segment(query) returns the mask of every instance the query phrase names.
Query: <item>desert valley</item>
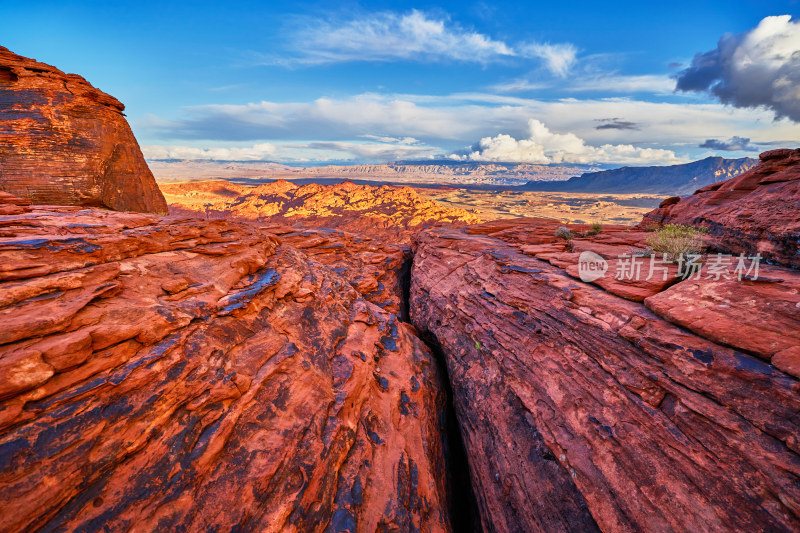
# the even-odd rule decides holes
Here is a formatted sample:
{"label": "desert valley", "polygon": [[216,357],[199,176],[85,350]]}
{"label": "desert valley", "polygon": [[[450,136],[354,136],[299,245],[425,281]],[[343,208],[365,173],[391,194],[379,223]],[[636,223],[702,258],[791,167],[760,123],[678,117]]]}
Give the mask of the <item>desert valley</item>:
{"label": "desert valley", "polygon": [[595,159],[559,156],[550,162],[503,161],[486,156],[504,137],[474,145],[489,159],[401,159],[368,163],[307,165],[143,154],[121,101],[76,75],[0,46],[0,532],[45,531],[592,532],[792,532],[800,530],[800,148],[786,143],[747,157],[712,156],[657,164],[613,164],[595,147],[578,146]]}

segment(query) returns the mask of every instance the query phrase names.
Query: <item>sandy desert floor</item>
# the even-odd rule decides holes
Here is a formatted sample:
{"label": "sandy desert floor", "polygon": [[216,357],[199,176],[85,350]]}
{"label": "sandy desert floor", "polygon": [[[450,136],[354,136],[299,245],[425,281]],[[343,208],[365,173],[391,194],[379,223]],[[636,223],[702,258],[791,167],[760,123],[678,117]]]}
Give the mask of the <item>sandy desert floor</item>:
{"label": "sandy desert floor", "polygon": [[556,219],[570,223],[636,224],[641,221],[641,216],[657,206],[666,196],[642,194],[606,194],[568,193],[521,191],[499,191],[445,188],[436,189],[424,188],[417,188],[417,192],[424,197],[438,202],[449,207],[455,207],[473,211],[485,220],[519,217],[543,217]]}

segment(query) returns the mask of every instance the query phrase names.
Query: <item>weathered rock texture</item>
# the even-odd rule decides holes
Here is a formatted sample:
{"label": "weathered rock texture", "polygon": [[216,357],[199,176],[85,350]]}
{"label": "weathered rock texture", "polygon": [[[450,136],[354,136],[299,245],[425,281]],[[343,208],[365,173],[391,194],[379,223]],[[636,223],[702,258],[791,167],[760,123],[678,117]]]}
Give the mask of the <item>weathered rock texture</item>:
{"label": "weathered rock texture", "polygon": [[668,202],[645,216],[644,225],[672,223],[703,226],[709,229],[715,248],[726,253],[760,254],[766,259],[776,264],[800,268],[800,150],[779,149],[762,153],[758,166],[732,179],[701,188],[690,197]]}
{"label": "weathered rock texture", "polygon": [[0,531],[60,530],[163,531],[448,531],[441,419],[444,401],[434,359],[410,326],[362,298],[341,276],[255,226],[222,220],[202,221],[66,207],[39,209],[0,218],[0,488]]}
{"label": "weathered rock texture", "polygon": [[364,298],[407,322],[408,312],[405,291],[409,282],[411,259],[410,247],[382,243],[374,239],[356,234],[330,229],[302,229],[272,224],[261,226],[265,230],[280,237],[281,242],[298,249],[313,259],[322,263],[345,278]]}
{"label": "weathered rock texture", "polygon": [[[779,336],[777,329],[798,331],[800,298],[795,289],[800,275],[791,269],[772,269],[769,278],[782,278],[787,287],[780,300],[773,299],[780,284],[739,283],[735,287],[706,280],[688,280],[660,288],[651,286],[632,299],[647,298],[648,306],[607,292],[600,283],[584,284],[570,275],[573,253],[553,237],[553,223],[522,219],[468,227],[466,231],[440,228],[416,235],[410,302],[412,323],[439,344],[446,361],[483,527],[490,531],[797,531],[800,526],[800,390],[797,335]],[[643,232],[609,228],[594,239],[576,239],[571,246],[613,256],[617,249],[636,247]],[[776,322],[759,335],[753,328]],[[692,309],[689,299],[700,298]],[[753,302],[773,303],[763,308]],[[727,305],[725,312],[712,304]]]}
{"label": "weathered rock texture", "polygon": [[116,210],[166,213],[167,206],[144,159],[123,113],[124,107],[118,100],[94,87],[77,74],[66,74],[52,66],[14,54],[0,46],[0,189],[38,204],[71,205],[105,207]]}
{"label": "weathered rock texture", "polygon": [[459,224],[475,223],[481,221],[476,215],[462,209],[446,207],[436,202],[422,198],[418,193],[409,187],[359,185],[349,182],[333,185],[308,184],[300,185],[284,180],[280,180],[255,187],[239,185],[221,180],[202,182],[189,182],[161,185],[173,214],[195,214],[205,212],[211,217],[233,217],[255,219],[314,228],[325,227],[358,233],[389,242],[409,242],[411,233],[438,223]]}

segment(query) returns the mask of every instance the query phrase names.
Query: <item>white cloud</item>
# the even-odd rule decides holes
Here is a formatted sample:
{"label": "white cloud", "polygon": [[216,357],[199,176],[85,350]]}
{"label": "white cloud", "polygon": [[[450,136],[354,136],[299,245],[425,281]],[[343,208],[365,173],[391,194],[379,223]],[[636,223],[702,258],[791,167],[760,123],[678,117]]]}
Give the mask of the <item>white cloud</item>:
{"label": "white cloud", "polygon": [[146,159],[182,159],[205,160],[230,160],[235,161],[256,160],[266,160],[274,157],[276,150],[275,145],[268,143],[260,143],[247,147],[223,147],[205,148],[186,146],[180,146],[146,145],[141,148]]}
{"label": "white cloud", "polygon": [[545,61],[545,65],[550,72],[560,77],[565,77],[576,61],[577,49],[574,45],[568,43],[562,44],[538,43],[532,43],[520,46],[520,54],[527,57],[538,57]]}
{"label": "white cloud", "polygon": [[800,21],[793,21],[790,15],[766,17],[753,29],[738,35],[724,34],[715,49],[695,55],[690,67],[677,74],[677,89],[683,91],[708,92],[724,103],[737,107],[765,107],[774,111],[776,118],[787,117],[796,122],[800,122]]}
{"label": "white cloud", "polygon": [[491,89],[500,92],[522,92],[556,88],[565,92],[586,92],[593,91],[616,94],[648,93],[659,94],[668,94],[674,92],[675,86],[675,81],[667,76],[659,75],[622,75],[615,73],[598,73],[575,76],[564,82],[557,84],[550,81],[532,80],[525,78],[521,78],[492,85]]}
{"label": "white cloud", "polygon": [[662,75],[635,75],[602,74],[591,76],[583,76],[571,83],[567,90],[576,91],[601,91],[617,93],[627,93],[644,92],[665,94],[674,92],[674,80]]}
{"label": "white cloud", "polygon": [[495,40],[483,34],[465,29],[441,19],[432,18],[420,11],[413,10],[405,14],[383,12],[345,21],[339,20],[307,19],[292,34],[292,45],[301,55],[291,61],[313,64],[354,61],[435,60],[447,59],[451,60],[482,63],[515,55],[514,50],[504,42]]}
{"label": "white cloud", "polygon": [[[210,144],[291,141],[305,142],[309,140],[339,142],[363,139],[413,145],[407,137],[449,153],[472,143],[477,139],[505,134],[523,140],[528,134],[528,120],[535,117],[556,131],[571,131],[591,145],[616,144],[644,145],[670,149],[681,146],[694,150],[707,139],[727,138],[733,135],[750,138],[755,143],[783,140],[800,141],[796,125],[787,120],[773,122],[771,113],[765,110],[732,108],[715,103],[679,103],[651,102],[628,98],[541,100],[491,94],[465,93],[445,96],[361,94],[345,98],[323,98],[306,102],[263,102],[240,105],[190,107],[183,116],[173,120],[154,118],[134,124],[138,135],[152,144],[167,144],[153,139],[168,139],[170,144],[187,144],[176,140],[202,140]],[[618,117],[635,123],[637,129],[597,128],[598,121]]]}
{"label": "white cloud", "polygon": [[532,119],[528,121],[529,137],[522,139],[516,139],[506,134],[482,138],[470,153],[460,156],[454,154],[454,158],[478,161],[508,161],[512,162],[547,163],[652,164],[672,164],[684,161],[671,150],[636,147],[630,144],[591,146],[573,133],[560,134],[552,132],[539,120]]}
{"label": "white cloud", "polygon": [[250,146],[230,146],[202,147],[179,145],[146,145],[141,147],[145,157],[150,160],[161,159],[240,161],[272,161],[288,163],[295,162],[340,160],[345,161],[383,161],[407,159],[426,159],[442,151],[438,148],[409,142],[405,139],[390,140],[386,142],[339,142],[331,141],[323,142],[285,143],[261,143]]}
{"label": "white cloud", "polygon": [[545,68],[556,76],[564,77],[576,60],[577,49],[570,43],[507,43],[449,21],[447,17],[437,17],[418,10],[412,10],[406,13],[380,12],[346,19],[336,16],[321,18],[306,17],[296,18],[285,37],[288,53],[261,56],[260,63],[291,66],[363,61],[379,62],[402,61],[453,61],[485,64],[512,59],[537,59],[542,61]]}

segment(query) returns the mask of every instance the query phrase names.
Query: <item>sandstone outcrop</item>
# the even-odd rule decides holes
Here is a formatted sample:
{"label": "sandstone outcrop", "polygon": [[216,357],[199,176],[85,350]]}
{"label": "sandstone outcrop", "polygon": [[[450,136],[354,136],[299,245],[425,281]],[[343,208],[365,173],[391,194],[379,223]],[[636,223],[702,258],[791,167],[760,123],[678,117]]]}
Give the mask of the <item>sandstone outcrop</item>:
{"label": "sandstone outcrop", "polygon": [[462,209],[446,207],[436,202],[422,198],[418,193],[409,187],[359,185],[351,182],[329,185],[310,184],[300,185],[284,180],[280,180],[255,187],[240,185],[221,180],[216,181],[163,184],[162,189],[173,214],[191,214],[206,213],[211,217],[233,217],[274,222],[312,228],[324,227],[359,233],[387,242],[404,243],[409,241],[411,233],[439,223],[463,225],[480,221],[476,215]]}
{"label": "sandstone outcrop", "polygon": [[281,242],[300,250],[306,255],[323,264],[346,279],[364,298],[407,322],[408,314],[405,291],[409,282],[411,259],[410,247],[382,243],[374,239],[356,234],[330,229],[302,229],[273,224],[260,226],[265,230],[280,237]]}
{"label": "sandstone outcrop", "polygon": [[767,260],[776,264],[800,268],[800,173],[800,149],[780,149],[762,153],[758,166],[734,178],[698,189],[693,195],[674,203],[669,203],[645,215],[644,225],[673,223],[707,227],[713,239],[713,247],[721,252],[739,254],[760,254]]}
{"label": "sandstone outcrop", "polygon": [[25,198],[37,204],[74,205],[111,208],[115,210],[166,213],[167,207],[128,124],[123,114],[124,107],[118,100],[94,87],[77,74],[66,74],[54,67],[20,56],[0,46],[0,137],[0,190]]}
{"label": "sandstone outcrop", "polygon": [[[631,299],[631,287],[580,282],[571,266],[579,248],[612,257],[619,251],[638,247],[644,232],[605,227],[596,237],[573,239],[571,246],[553,237],[554,222],[528,219],[469,226],[465,229],[437,228],[416,235],[410,299],[411,322],[440,349],[446,363],[483,527],[488,531],[793,531],[800,529],[800,362],[800,341],[794,333],[800,324],[799,272],[786,268],[769,268],[761,282],[717,282],[705,279],[674,280],[661,287],[648,286]],[[616,296],[614,288],[629,292]]]}
{"label": "sandstone outcrop", "polygon": [[362,298],[345,279],[321,263],[300,252],[255,225],[219,220],[180,219],[93,209],[27,207],[28,212],[0,217],[0,464],[0,531],[71,530],[412,531],[448,531],[445,441],[442,436],[444,391],[431,353],[408,324]]}

